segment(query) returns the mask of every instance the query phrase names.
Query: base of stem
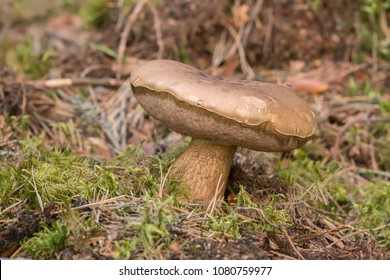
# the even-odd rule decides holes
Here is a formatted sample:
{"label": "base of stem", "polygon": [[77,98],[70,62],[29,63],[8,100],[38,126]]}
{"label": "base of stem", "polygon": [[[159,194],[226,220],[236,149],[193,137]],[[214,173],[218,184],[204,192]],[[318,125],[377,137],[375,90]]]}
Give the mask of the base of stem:
{"label": "base of stem", "polygon": [[214,199],[218,200],[222,199],[225,191],[226,185],[232,162],[233,156],[236,150],[236,146],[226,146],[214,144],[207,141],[197,139],[193,139],[186,149],[177,159],[173,164],[172,169],[172,175],[176,178],[182,180],[183,183],[187,191],[185,200],[190,201],[195,201],[204,203],[208,203]]}

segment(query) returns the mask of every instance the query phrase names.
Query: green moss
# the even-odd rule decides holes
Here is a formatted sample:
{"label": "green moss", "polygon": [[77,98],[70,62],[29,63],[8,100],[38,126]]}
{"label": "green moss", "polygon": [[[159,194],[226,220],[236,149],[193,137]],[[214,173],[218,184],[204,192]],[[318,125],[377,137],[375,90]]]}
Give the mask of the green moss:
{"label": "green moss", "polygon": [[93,220],[89,218],[85,218],[81,213],[71,208],[70,204],[65,204],[63,210],[60,215],[60,219],[62,223],[66,229],[68,236],[68,246],[72,246],[75,251],[81,251],[89,246],[90,239],[99,235],[102,231],[99,224]]}
{"label": "green moss", "polygon": [[42,224],[42,228],[39,232],[35,233],[33,237],[29,239],[22,244],[23,249],[25,250],[36,259],[51,259],[56,258],[58,253],[65,247],[68,236],[66,229],[62,225],[61,221],[57,220],[50,225]]}
{"label": "green moss", "polygon": [[135,258],[150,259],[154,259],[158,258],[161,249],[167,246],[171,241],[171,236],[169,232],[169,225],[174,219],[169,210],[169,205],[172,205],[172,200],[170,199],[160,202],[147,198],[145,198],[144,203],[139,206],[138,212],[142,214],[142,221],[129,223],[126,228],[130,231],[135,231],[134,237],[130,241],[126,240],[122,240],[116,243],[116,253],[118,259],[131,259]]}
{"label": "green moss", "polygon": [[214,216],[209,214],[207,215],[208,219],[208,226],[211,231],[217,232],[223,236],[227,234],[232,236],[235,238],[240,238],[242,237],[240,231],[242,221],[240,221],[238,214],[233,210],[228,208],[228,212],[226,215],[222,215]]}
{"label": "green moss", "polygon": [[[97,161],[70,153],[69,149],[53,152],[41,151],[36,147],[27,146],[23,156],[12,164],[7,164],[0,172],[0,203],[5,206],[10,205],[18,200],[28,199],[30,206],[36,209],[46,208],[49,203],[62,204],[81,197],[87,199],[104,195],[110,197],[121,195],[127,195],[141,197],[146,196],[157,197],[162,187],[165,192],[173,193],[178,184],[167,178],[168,166],[156,157],[146,157],[138,147],[133,147],[111,162]],[[164,180],[164,186],[161,185]]]}
{"label": "green moss", "polygon": [[54,205],[55,209],[60,209],[59,220],[49,226],[45,225],[31,238],[24,243],[25,250],[35,258],[41,259],[54,258],[65,246],[80,250],[89,244],[89,239],[100,232],[100,226],[89,217],[76,210],[72,210],[71,205],[78,200],[87,202],[118,197],[126,197],[133,201],[137,201],[137,210],[132,206],[124,206],[114,211],[117,216],[128,217],[129,213],[136,213],[141,216],[143,221],[131,222],[126,227],[129,232],[134,232],[131,236],[131,241],[118,241],[117,246],[117,254],[119,258],[131,258],[135,255],[129,255],[128,250],[137,252],[137,258],[158,258],[158,251],[170,243],[169,225],[174,220],[172,214],[169,210],[176,199],[174,195],[161,203],[160,194],[172,193],[176,183],[167,176],[168,166],[158,158],[144,155],[138,146],[130,146],[125,153],[110,161],[99,161],[74,154],[69,149],[59,150],[53,152],[41,150],[39,146],[34,148],[24,147],[24,155],[13,162],[9,161],[0,171],[0,200],[1,210],[19,201],[26,200],[25,210],[29,212],[35,209],[44,210],[50,205]]}
{"label": "green moss", "polygon": [[85,248],[89,246],[90,239],[95,236],[100,232],[99,225],[89,219],[84,219],[79,212],[72,210],[69,204],[66,204],[58,219],[54,221],[49,225],[43,223],[38,231],[30,238],[24,241],[22,245],[23,249],[35,259],[49,259],[58,258],[62,250],[66,247],[72,247],[75,252],[80,252]]}
{"label": "green moss", "polygon": [[378,166],[379,166],[381,170],[390,170],[390,124],[383,124],[383,128],[382,126],[381,129],[387,129],[386,133],[381,137],[377,139],[376,147],[376,151],[375,154],[378,162]]}
{"label": "green moss", "polygon": [[8,38],[0,48],[0,63],[3,62],[7,67],[11,69],[15,72],[20,74],[24,74],[28,76],[33,79],[37,79],[42,77],[46,75],[51,68],[52,64],[52,59],[55,55],[53,51],[49,50],[47,47],[47,42],[41,42],[43,46],[43,51],[39,53],[34,52],[31,38],[27,38],[20,42],[16,42]]}
{"label": "green moss", "polygon": [[[279,171],[280,177],[291,186],[297,188],[300,193],[300,197],[299,200],[303,200],[310,203],[314,206],[324,205],[328,205],[329,199],[333,191],[339,191],[344,187],[344,183],[341,178],[337,176],[337,171],[342,167],[339,162],[334,161],[324,164],[320,161],[311,159],[306,151],[302,149],[297,149],[292,152],[292,158],[287,168],[281,169]],[[344,200],[340,193],[336,195],[341,199]]]}
{"label": "green moss", "polygon": [[[355,24],[355,31],[360,38],[362,38],[362,42],[360,47],[362,51],[369,52],[371,53],[373,51],[373,47],[375,47],[378,55],[384,59],[390,59],[390,52],[388,47],[388,43],[387,36],[381,27],[380,14],[382,12],[388,12],[390,9],[390,1],[374,0],[362,0],[359,6],[360,10],[360,19],[358,23],[359,24]],[[377,42],[376,44],[372,44],[375,39]],[[376,37],[374,40],[374,35]]]}
{"label": "green moss", "polygon": [[276,202],[280,199],[285,199],[284,195],[279,194],[281,195],[276,195],[272,197],[270,203],[265,207],[264,212],[264,217],[261,222],[260,227],[262,230],[270,232],[271,231],[276,231],[280,228],[289,227],[287,226],[291,225],[290,221],[290,218],[285,209],[278,209],[276,205]]}
{"label": "green moss", "polygon": [[22,159],[13,166],[6,168],[0,172],[0,190],[2,194],[1,201],[5,206],[16,201],[14,199],[28,199],[32,207],[37,208],[44,208],[49,204],[55,202],[63,202],[76,196],[87,196],[92,191],[83,183],[92,175],[88,167],[88,161],[85,159],[80,159],[73,155],[61,152],[57,152],[53,154],[45,152],[40,153],[37,151],[30,151],[30,154],[26,154]]}
{"label": "green moss", "polygon": [[241,185],[240,184],[240,189],[236,196],[238,206],[239,205],[241,205],[245,207],[258,207],[258,205],[254,202],[251,199],[248,194],[245,190],[243,186]]}
{"label": "green moss", "polygon": [[83,6],[80,11],[80,15],[85,21],[87,23],[92,26],[97,27],[101,26],[108,18],[109,12],[109,7],[110,1],[108,0],[87,0],[85,4]]}
{"label": "green moss", "polygon": [[214,214],[207,214],[207,222],[204,223],[204,227],[211,231],[222,235],[222,236],[226,235],[231,237],[238,238],[242,238],[242,232],[248,231],[271,232],[277,232],[281,229],[291,225],[291,217],[289,217],[288,212],[282,207],[280,202],[285,202],[285,197],[280,194],[271,196],[269,202],[263,207],[261,207],[251,200],[247,192],[241,187],[239,192],[237,195],[237,203],[231,206],[227,205],[224,205],[223,210],[218,211]]}
{"label": "green moss", "polygon": [[359,212],[359,221],[358,225],[362,228],[371,230],[371,232],[381,244],[390,249],[390,183],[386,182],[378,182],[376,183],[372,183],[366,184],[363,188],[359,188],[357,191],[361,197],[361,201],[358,202],[355,207]]}
{"label": "green moss", "polygon": [[383,173],[367,170],[365,176],[370,182],[357,186],[347,182],[336,172],[342,167],[336,162],[323,165],[318,161],[312,160],[303,150],[299,149],[293,152],[293,158],[287,170],[281,170],[282,177],[293,187],[302,188],[299,200],[311,204],[313,207],[335,213],[335,218],[339,214],[341,205],[344,214],[356,216],[353,211],[358,210],[359,213],[357,221],[353,226],[372,231],[373,236],[381,243],[389,249],[390,243],[389,223],[390,211],[390,184],[382,178]]}

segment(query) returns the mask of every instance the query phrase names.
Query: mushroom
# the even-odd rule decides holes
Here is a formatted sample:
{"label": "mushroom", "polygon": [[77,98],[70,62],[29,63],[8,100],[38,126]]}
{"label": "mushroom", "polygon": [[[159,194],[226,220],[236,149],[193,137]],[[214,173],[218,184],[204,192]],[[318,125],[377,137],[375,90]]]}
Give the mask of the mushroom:
{"label": "mushroom", "polygon": [[130,83],[133,91],[139,103],[149,115],[166,125],[172,130],[192,137],[190,144],[174,162],[172,168],[172,175],[182,180],[188,192],[187,199],[204,203],[223,198],[224,193],[234,154],[238,146],[254,150],[271,152],[292,150],[303,145],[313,135],[315,124],[315,115],[306,102],[286,87],[258,81],[238,80],[230,80],[211,76],[191,66],[173,60],[154,60],[141,65],[131,73]]}

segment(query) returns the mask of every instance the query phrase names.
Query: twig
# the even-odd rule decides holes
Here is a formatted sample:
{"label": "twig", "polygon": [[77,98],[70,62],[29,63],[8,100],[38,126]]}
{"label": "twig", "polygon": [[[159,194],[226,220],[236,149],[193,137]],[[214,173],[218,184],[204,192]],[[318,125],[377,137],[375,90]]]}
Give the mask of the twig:
{"label": "twig", "polygon": [[15,139],[16,140],[12,140],[1,142],[0,143],[0,147],[5,146],[16,143],[17,142],[19,141]]}
{"label": "twig", "polygon": [[373,229],[358,230],[354,232],[348,234],[337,240],[326,246],[326,248],[329,248],[336,244],[349,238],[359,234],[363,234],[372,231],[378,231],[390,226],[390,224],[387,224],[380,226]]}
{"label": "twig", "polygon": [[42,212],[44,212],[44,209],[42,200],[37,188],[35,180],[34,171],[33,167],[32,166],[31,171],[32,182],[24,175],[22,175],[30,184],[33,187],[37,197],[38,202],[40,206]]}
{"label": "twig", "polygon": [[271,222],[266,216],[262,209],[255,207],[249,206],[247,207],[238,207],[238,209],[254,210],[255,211],[259,213],[262,218],[263,218],[266,223],[270,225],[276,229],[280,229],[280,226]]}
{"label": "twig", "polygon": [[[319,191],[324,203],[327,204],[327,199],[324,195],[322,191],[322,189],[319,185],[318,182],[314,182],[309,188],[308,187],[305,191],[299,198],[300,202],[303,198],[313,187],[318,186],[318,191]],[[330,181],[334,179],[334,178],[339,172],[342,168],[342,166],[340,166],[331,176],[327,178],[325,182],[322,185],[324,189],[330,182]]]}
{"label": "twig", "polygon": [[346,216],[347,218],[347,214],[343,213],[333,212],[320,209],[312,206],[305,202],[298,202],[301,203],[308,208],[317,212],[320,213],[331,216],[336,216],[345,218]]}
{"label": "twig", "polygon": [[240,36],[237,32],[230,24],[226,23],[225,22],[225,26],[231,34],[235,42],[235,44],[237,48],[240,59],[241,68],[246,75],[248,80],[249,79],[253,79],[255,77],[254,72],[250,66],[249,65],[247,61],[244,48],[242,44]]}
{"label": "twig", "polygon": [[10,255],[10,259],[14,259],[23,249],[23,246],[19,246],[19,248],[13,252],[11,256]]}
{"label": "twig", "polygon": [[298,257],[299,259],[304,260],[306,259],[300,254],[300,253],[294,244],[291,238],[287,232],[285,228],[282,228],[282,231],[288,242],[291,247]]}
{"label": "twig", "polygon": [[212,58],[212,65],[214,66],[218,66],[227,58],[233,55],[235,52],[237,48],[235,44],[228,50],[228,46],[226,42],[227,32],[228,31],[224,30],[223,31],[219,40],[216,44],[213,51]]}
{"label": "twig", "polygon": [[258,15],[260,11],[263,4],[263,0],[257,0],[254,6],[253,6],[249,21],[245,27],[244,32],[242,38],[242,44],[244,48],[247,46],[247,42],[248,40],[249,34]]}
{"label": "twig", "polygon": [[[78,206],[70,208],[73,210],[78,210],[88,208],[92,208],[90,207],[97,206],[107,204],[123,198],[126,199],[130,198],[134,199],[134,197],[131,197],[127,195],[121,195],[116,197],[110,198],[96,202],[94,202]],[[59,214],[62,212],[60,211],[55,211],[51,213],[54,214]]]}
{"label": "twig", "polygon": [[269,17],[268,15],[269,20],[266,28],[265,37],[262,51],[265,57],[269,57],[268,56],[270,52],[270,45],[273,27],[274,23],[273,8],[269,8],[268,11]]}
{"label": "twig", "polygon": [[375,146],[374,141],[374,140],[372,137],[370,140],[370,148],[369,152],[370,152],[371,165],[371,169],[376,170],[380,169],[379,168],[378,162],[377,162],[376,158],[374,144]]}
{"label": "twig", "polygon": [[167,172],[164,177],[163,174],[163,172],[161,160],[159,161],[160,167],[160,181],[161,181],[159,189],[159,197],[162,202],[163,198],[163,193],[165,184],[172,167],[172,165],[170,165]]}
{"label": "twig", "polygon": [[374,31],[373,35],[372,33],[372,69],[373,73],[376,73],[378,69],[378,36],[377,32]]}
{"label": "twig", "polygon": [[23,203],[26,203],[26,199],[24,200],[22,200],[18,201],[7,207],[3,210],[0,212],[0,216],[1,216],[5,213],[6,213],[13,208],[17,207],[18,206]]}
{"label": "twig", "polygon": [[364,69],[368,67],[370,65],[367,63],[361,63],[363,64],[354,65],[345,70],[341,71],[340,73],[336,73],[332,75],[328,78],[325,80],[329,82],[335,79],[336,78],[344,78],[356,72]]}
{"label": "twig", "polygon": [[102,86],[117,87],[123,84],[124,81],[107,78],[100,79],[90,78],[65,78],[61,79],[51,79],[47,80],[27,81],[25,83],[26,85],[31,86],[35,88],[59,88],[75,86],[82,86],[86,85],[97,86]]}
{"label": "twig", "polygon": [[[127,112],[126,108],[128,104],[127,99],[125,98],[121,98],[120,101],[120,109],[119,113],[121,122],[120,131],[120,146],[122,151],[126,150],[125,149],[128,137],[128,129],[126,120],[126,116]],[[129,87],[125,90],[131,90],[131,87],[125,84],[122,86],[127,87],[125,86]]]}
{"label": "twig", "polygon": [[380,170],[376,170],[364,168],[359,168],[356,170],[359,174],[364,173],[368,173],[377,175],[382,176],[389,178],[390,178],[390,172],[388,172]]}
{"label": "twig", "polygon": [[218,198],[219,199],[218,195],[222,189],[223,188],[223,184],[221,184],[222,174],[221,174],[218,181],[216,190],[213,198],[209,204],[207,209],[206,212],[206,216],[209,212],[211,215],[214,211],[215,207],[217,203]]}
{"label": "twig", "polygon": [[274,250],[271,250],[269,251],[270,253],[275,255],[281,259],[282,257],[286,259],[287,260],[297,260],[297,258],[292,257],[281,253]]}
{"label": "twig", "polygon": [[153,16],[155,30],[156,34],[156,38],[158,49],[158,51],[157,58],[160,59],[163,57],[164,47],[164,43],[162,39],[161,24],[160,17],[159,19],[159,14],[157,10],[153,4],[148,0],[146,3],[148,7]]}
{"label": "twig", "polygon": [[119,80],[121,76],[122,68],[122,64],[126,47],[126,45],[132,26],[137,19],[142,10],[146,3],[146,0],[138,0],[138,1],[132,12],[129,16],[125,27],[122,33],[121,32],[121,37],[117,53],[118,53],[117,60],[116,59],[117,68],[116,75],[116,79]]}

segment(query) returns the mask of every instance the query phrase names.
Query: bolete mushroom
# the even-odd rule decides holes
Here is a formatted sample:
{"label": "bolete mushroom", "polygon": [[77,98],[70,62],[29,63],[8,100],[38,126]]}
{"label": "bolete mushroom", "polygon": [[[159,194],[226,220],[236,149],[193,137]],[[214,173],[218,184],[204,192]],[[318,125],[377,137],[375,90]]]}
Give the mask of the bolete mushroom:
{"label": "bolete mushroom", "polygon": [[224,193],[234,154],[238,146],[244,147],[255,150],[272,152],[292,150],[303,145],[314,132],[315,122],[315,115],[306,102],[286,87],[258,81],[238,80],[229,80],[211,76],[191,66],[179,62],[168,60],[154,60],[141,65],[131,73],[130,83],[133,91],[139,103],[149,115],[166,125],[175,131],[192,137],[191,143],[175,161],[172,167],[172,175],[182,180],[188,191],[188,199],[208,203],[216,198],[221,199]]}

